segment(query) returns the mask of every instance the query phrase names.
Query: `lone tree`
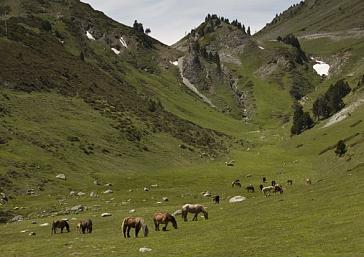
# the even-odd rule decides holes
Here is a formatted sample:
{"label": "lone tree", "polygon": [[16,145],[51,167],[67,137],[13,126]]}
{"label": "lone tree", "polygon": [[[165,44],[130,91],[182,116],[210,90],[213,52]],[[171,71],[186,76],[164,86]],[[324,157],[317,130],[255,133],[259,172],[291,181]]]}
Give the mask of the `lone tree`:
{"label": "lone tree", "polygon": [[342,157],[347,151],[345,142],[342,140],[340,140],[337,144],[335,152],[339,157]]}
{"label": "lone tree", "polygon": [[251,35],[251,31],[250,26],[248,26],[247,33],[250,37]]}
{"label": "lone tree", "polygon": [[134,30],[141,33],[145,33],[144,32],[143,24],[142,23],[138,23],[137,19],[136,21],[135,19],[133,26]]}
{"label": "lone tree", "polygon": [[291,134],[294,135],[298,135],[305,131],[306,130],[311,129],[314,125],[314,123],[309,113],[303,111],[303,107],[299,104],[297,102],[294,106],[294,113],[293,120],[293,124],[291,128]]}
{"label": "lone tree", "polygon": [[145,34],[149,35],[151,33],[151,29],[149,28],[148,27],[145,31]]}

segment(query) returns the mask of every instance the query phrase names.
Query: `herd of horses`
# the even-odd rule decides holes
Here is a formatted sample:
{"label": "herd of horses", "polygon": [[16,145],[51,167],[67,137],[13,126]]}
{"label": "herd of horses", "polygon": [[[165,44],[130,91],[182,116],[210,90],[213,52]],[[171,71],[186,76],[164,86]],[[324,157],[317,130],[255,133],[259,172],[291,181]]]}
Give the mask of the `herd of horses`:
{"label": "herd of horses", "polygon": [[[141,230],[144,237],[147,237],[149,233],[148,227],[145,221],[142,217],[127,217],[122,220],[121,227],[122,233],[125,238],[130,238],[130,232],[133,227],[135,231],[134,237],[137,238]],[[153,219],[155,227],[155,231],[160,231],[160,225],[163,224],[164,225],[162,229],[163,231],[167,231],[167,227],[170,222],[175,229],[178,228],[176,219],[174,215],[167,213],[158,212],[153,215]],[[205,219],[208,219],[208,213],[203,205],[197,204],[186,204],[182,206],[181,213],[184,221],[188,221],[187,217],[189,212],[190,213],[194,214],[192,221],[197,221],[198,214],[203,213]],[[92,233],[92,221],[89,219],[83,220],[77,223],[76,228],[77,233]],[[59,228],[62,234],[65,227],[68,233],[70,231],[70,226],[67,220],[59,220],[57,221],[53,221],[52,226],[51,234],[56,234]]]}
{"label": "herd of horses", "polygon": [[[133,227],[135,231],[134,237],[137,238],[141,230],[144,237],[148,237],[149,230],[145,220],[141,217],[125,217],[121,223],[121,229],[122,233],[125,238],[130,238],[130,232]],[[187,217],[189,213],[194,214],[192,220],[197,222],[198,214],[203,213],[205,219],[208,220],[208,213],[205,207],[200,204],[186,204],[181,207],[180,213],[184,222],[188,221]],[[178,228],[175,216],[169,213],[158,212],[153,215],[153,220],[155,227],[155,231],[160,231],[160,224],[164,225],[162,229],[163,231],[167,231],[167,227],[170,222],[175,229]],[[283,194],[283,187],[273,180],[269,186],[265,186],[261,183],[259,187],[264,196],[269,196],[271,192]],[[87,219],[78,222],[76,226],[76,231],[79,233],[92,233],[92,228],[93,224],[91,220]],[[52,226],[51,234],[56,234],[59,228],[62,234],[65,227],[68,233],[70,231],[70,227],[67,220],[59,220],[57,221],[53,221]],[[242,187],[240,180],[239,179],[232,181],[232,187]],[[246,188],[247,192],[254,193],[256,188],[250,183]],[[217,195],[212,197],[214,203],[220,203],[220,196]],[[290,180],[286,180],[288,185],[292,185],[294,181]],[[311,184],[311,179],[306,179],[306,184]],[[267,183],[266,177],[263,177],[263,183]]]}

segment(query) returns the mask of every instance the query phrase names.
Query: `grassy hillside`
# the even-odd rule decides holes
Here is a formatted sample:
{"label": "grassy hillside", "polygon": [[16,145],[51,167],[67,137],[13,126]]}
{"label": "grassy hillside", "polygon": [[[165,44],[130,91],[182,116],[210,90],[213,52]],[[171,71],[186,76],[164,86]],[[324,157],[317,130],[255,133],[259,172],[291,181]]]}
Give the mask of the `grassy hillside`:
{"label": "grassy hillside", "polygon": [[[330,118],[316,123],[314,128],[292,137],[290,133],[293,98],[292,88],[297,87],[305,98],[300,99],[306,111],[311,111],[314,100],[336,81],[345,78],[354,90],[363,73],[363,45],[360,33],[346,34],[328,29],[327,16],[335,23],[337,30],[357,27],[357,19],[331,17],[332,10],[341,7],[347,14],[361,9],[361,2],[350,5],[348,1],[308,1],[283,14],[279,22],[269,26],[252,39],[234,27],[225,23],[213,32],[198,38],[198,42],[209,50],[219,53],[224,74],[214,81],[209,97],[232,108],[230,112],[210,107],[184,86],[177,66],[170,64],[186,54],[187,38],[179,42],[177,49],[168,47],[115,21],[77,1],[7,1],[0,2],[11,7],[6,28],[0,25],[0,193],[5,192],[9,200],[0,204],[0,256],[140,256],[139,247],[150,247],[149,256],[269,256],[274,253],[283,256],[320,256],[360,257],[364,251],[362,198],[364,178],[364,111],[362,106],[352,110],[346,118],[327,127]],[[183,222],[177,215],[178,229],[169,228],[167,232],[154,232],[152,213],[159,211],[173,213],[186,203],[200,203],[207,207],[209,219],[198,217],[198,221]],[[297,49],[281,42],[271,41],[277,34],[300,31],[293,24],[306,27],[306,33],[299,33],[300,44],[307,55],[327,62],[331,67],[328,78],[320,78],[313,70],[314,61],[297,62]],[[123,218],[131,215],[144,217],[150,229],[148,238],[123,239],[120,227]],[[284,193],[265,197],[258,189],[263,177],[283,185]],[[49,236],[51,228],[47,223],[67,217],[71,226],[71,232]],[[90,217],[94,224],[93,234],[76,234],[76,222]],[[364,100],[362,86],[344,98],[346,107]],[[344,140],[348,151],[340,158],[334,153],[338,140]],[[232,52],[223,46],[226,36],[239,39]],[[221,205],[213,204],[211,199],[200,194],[207,191],[222,197]],[[200,58],[205,71],[216,70],[216,63]],[[232,204],[227,200],[236,195],[246,196],[245,202]],[[319,22],[320,31],[330,32],[319,36],[308,21]],[[240,93],[248,115],[242,120],[242,107],[236,99]],[[231,181],[241,179],[243,188],[231,188]],[[69,209],[77,204],[87,207],[84,211],[74,212]],[[245,186],[254,184],[255,193],[246,193]],[[23,215],[24,221],[9,222],[16,215]],[[66,180],[55,178],[59,173],[66,174]],[[110,212],[112,217],[101,218],[101,213]],[[228,167],[225,162],[235,160],[234,166]],[[120,36],[126,41],[128,47],[121,45]],[[204,23],[203,30],[210,31],[208,23]],[[115,46],[121,51],[117,56],[113,50]],[[86,37],[87,30],[96,40]],[[294,181],[292,187],[286,183],[289,179]],[[72,191],[85,195],[71,195]],[[114,192],[108,194],[103,193],[109,189]]]}
{"label": "grassy hillside", "polygon": [[305,35],[328,32],[344,32],[348,30],[362,30],[364,16],[363,12],[364,8],[364,3],[359,0],[306,0],[289,8],[278,15],[260,31],[254,36],[263,40],[271,39],[275,39],[279,36],[284,36],[291,33],[298,35]]}

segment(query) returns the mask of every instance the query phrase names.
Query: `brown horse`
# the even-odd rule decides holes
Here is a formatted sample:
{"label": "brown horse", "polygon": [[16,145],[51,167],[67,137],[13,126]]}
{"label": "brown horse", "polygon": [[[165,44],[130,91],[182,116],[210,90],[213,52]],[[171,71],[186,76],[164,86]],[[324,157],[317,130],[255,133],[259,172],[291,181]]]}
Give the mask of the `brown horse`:
{"label": "brown horse", "polygon": [[187,217],[188,213],[194,213],[193,221],[197,221],[197,218],[198,214],[202,212],[204,214],[204,218],[207,219],[208,219],[208,213],[202,205],[198,204],[184,204],[186,205],[182,206],[182,219],[183,217],[184,221],[187,221]]}
{"label": "brown horse", "polygon": [[51,234],[56,234],[57,232],[57,228],[60,228],[61,229],[61,233],[63,233],[63,230],[66,226],[67,231],[70,232],[70,230],[68,222],[64,220],[60,220],[56,221],[53,221],[52,226]]}
{"label": "brown horse", "polygon": [[142,230],[143,232],[144,237],[147,237],[148,235],[149,230],[143,218],[139,217],[126,217],[122,222],[121,229],[122,227],[123,234],[126,239],[126,237],[130,238],[130,232],[131,228],[134,228],[135,230],[135,238],[139,237],[138,236],[139,231]]}
{"label": "brown horse", "polygon": [[154,222],[156,231],[160,231],[159,226],[161,224],[165,224],[165,226],[161,229],[164,231],[168,230],[167,229],[167,226],[169,222],[171,222],[174,228],[177,229],[177,224],[176,220],[174,216],[168,213],[164,213],[158,212],[159,213],[155,213],[153,217]]}
{"label": "brown horse", "polygon": [[77,230],[80,234],[82,232],[84,235],[87,231],[87,233],[92,233],[93,225],[91,219],[87,219],[87,220],[80,221],[77,225]]}

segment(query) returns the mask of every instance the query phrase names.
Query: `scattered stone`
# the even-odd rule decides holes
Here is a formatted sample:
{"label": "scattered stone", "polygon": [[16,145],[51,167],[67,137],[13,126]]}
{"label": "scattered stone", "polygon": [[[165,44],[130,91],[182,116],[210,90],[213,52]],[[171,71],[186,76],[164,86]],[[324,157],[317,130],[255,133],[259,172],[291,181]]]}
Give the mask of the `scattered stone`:
{"label": "scattered stone", "polygon": [[247,178],[251,178],[252,176],[252,174],[250,174],[246,175]]}
{"label": "scattered stone", "polygon": [[165,201],[169,201],[168,197],[162,197],[162,200]]}
{"label": "scattered stone", "polygon": [[107,183],[106,185],[105,183],[105,186],[110,187],[113,185],[111,183]]}
{"label": "scattered stone", "polygon": [[35,236],[37,234],[35,232],[31,232],[30,231],[29,236]]}
{"label": "scattered stone", "polygon": [[56,177],[56,178],[64,180],[66,180],[66,178],[65,174],[58,174]]}
{"label": "scattered stone", "polygon": [[206,192],[202,195],[205,197],[211,197],[212,194],[211,193],[207,191],[208,192]]}
{"label": "scattered stone", "polygon": [[133,190],[131,189],[129,189],[128,192],[133,192]]}
{"label": "scattered stone", "polygon": [[48,223],[44,223],[39,225],[41,227],[45,227],[51,225]]}
{"label": "scattered stone", "polygon": [[135,213],[137,211],[134,209],[130,209],[132,210],[129,210],[130,215],[131,213]]}
{"label": "scattered stone", "polygon": [[229,200],[229,203],[235,203],[242,202],[246,200],[246,197],[240,196],[233,196],[235,197],[231,197]]}
{"label": "scattered stone", "polygon": [[109,217],[113,215],[110,213],[103,213],[102,212],[101,217]]}
{"label": "scattered stone", "polygon": [[71,196],[75,196],[76,194],[76,192],[74,191],[70,191],[69,195]]}
{"label": "scattered stone", "polygon": [[86,210],[86,207],[81,205],[75,205],[77,206],[73,206],[70,210],[70,211],[77,212],[81,212]]}
{"label": "scattered stone", "polygon": [[101,184],[97,181],[99,180],[95,180],[93,183],[95,184],[93,185],[99,185]]}
{"label": "scattered stone", "polygon": [[29,230],[22,230],[21,233],[25,233],[29,232]]}
{"label": "scattered stone", "polygon": [[63,218],[62,221],[68,221],[68,218]]}
{"label": "scattered stone", "polygon": [[143,247],[138,250],[142,253],[152,252],[151,251],[153,250],[151,248]]}
{"label": "scattered stone", "polygon": [[149,189],[145,187],[144,188],[143,190],[147,192],[148,190],[149,192]]}
{"label": "scattered stone", "polygon": [[95,192],[91,192],[90,195],[90,197],[95,198],[99,196],[95,193]]}
{"label": "scattered stone", "polygon": [[110,194],[114,192],[110,189],[103,192],[105,194]]}
{"label": "scattered stone", "polygon": [[79,192],[78,191],[77,196],[83,196],[87,194],[83,192]]}
{"label": "scattered stone", "polygon": [[234,160],[230,160],[230,161],[225,162],[226,166],[230,166],[228,167],[234,166],[235,162]]}
{"label": "scattered stone", "polygon": [[19,207],[15,207],[12,209],[17,210],[19,209]]}
{"label": "scattered stone", "polygon": [[158,201],[159,202],[155,202],[158,204],[162,204],[162,202]]}
{"label": "scattered stone", "polygon": [[158,184],[154,184],[150,186],[153,187],[155,188],[158,187]]}
{"label": "scattered stone", "polygon": [[24,217],[21,215],[17,215],[11,219],[11,222],[19,222],[24,220]]}
{"label": "scattered stone", "polygon": [[37,224],[37,221],[32,221],[31,224]]}

